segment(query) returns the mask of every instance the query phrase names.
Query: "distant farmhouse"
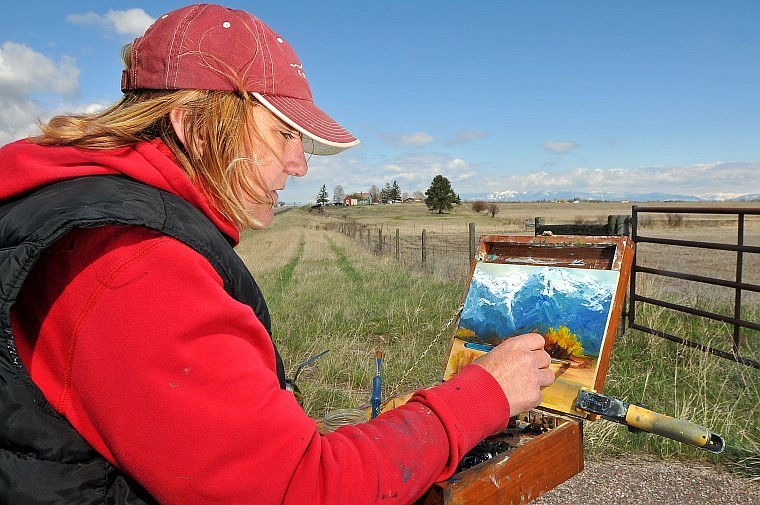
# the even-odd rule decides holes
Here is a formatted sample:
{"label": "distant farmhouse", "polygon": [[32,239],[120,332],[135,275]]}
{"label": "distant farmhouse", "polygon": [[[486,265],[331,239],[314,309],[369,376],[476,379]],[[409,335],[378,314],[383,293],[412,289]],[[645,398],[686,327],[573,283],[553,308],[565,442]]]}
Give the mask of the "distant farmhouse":
{"label": "distant farmhouse", "polygon": [[343,205],[347,206],[366,205],[371,205],[374,203],[372,195],[369,193],[356,193],[349,195],[345,196],[343,200]]}

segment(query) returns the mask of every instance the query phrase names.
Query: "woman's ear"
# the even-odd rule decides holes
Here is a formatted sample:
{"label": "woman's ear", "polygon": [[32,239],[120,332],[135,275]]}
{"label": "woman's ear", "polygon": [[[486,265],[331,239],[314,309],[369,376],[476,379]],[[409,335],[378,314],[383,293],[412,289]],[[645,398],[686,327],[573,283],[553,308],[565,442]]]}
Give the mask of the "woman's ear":
{"label": "woman's ear", "polygon": [[173,127],[175,133],[180,141],[187,150],[188,147],[186,142],[185,133],[185,121],[187,110],[185,109],[172,109],[169,113],[169,118]]}

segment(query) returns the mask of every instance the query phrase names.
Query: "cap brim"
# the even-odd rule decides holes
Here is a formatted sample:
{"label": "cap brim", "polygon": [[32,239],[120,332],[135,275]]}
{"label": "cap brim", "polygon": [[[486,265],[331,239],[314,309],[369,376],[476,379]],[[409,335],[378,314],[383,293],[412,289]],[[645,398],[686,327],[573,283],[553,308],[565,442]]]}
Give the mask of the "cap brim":
{"label": "cap brim", "polygon": [[279,118],[303,134],[304,151],[316,155],[330,155],[339,153],[358,144],[359,140],[341,126],[311,101],[289,97],[268,95],[254,92],[253,96]]}

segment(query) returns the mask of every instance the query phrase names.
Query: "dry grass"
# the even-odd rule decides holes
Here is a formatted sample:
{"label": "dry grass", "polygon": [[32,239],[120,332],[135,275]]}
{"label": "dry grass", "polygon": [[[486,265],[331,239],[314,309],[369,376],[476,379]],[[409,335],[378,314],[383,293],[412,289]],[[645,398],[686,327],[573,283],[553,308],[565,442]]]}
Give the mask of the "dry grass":
{"label": "dry grass", "polygon": [[[355,220],[361,224],[381,226],[387,234],[398,228],[405,234],[417,234],[424,228],[437,233],[459,233],[471,221],[485,233],[497,232],[502,233],[529,233],[533,231],[525,228],[525,220],[533,221],[537,217],[543,217],[549,224],[606,223],[608,215],[631,215],[633,203],[619,202],[581,202],[577,203],[541,202],[521,202],[519,203],[497,203],[499,211],[494,218],[488,212],[474,212],[468,202],[454,208],[451,213],[439,214],[432,213],[421,203],[410,203],[391,205],[345,207],[326,207],[325,218],[346,219]],[[726,220],[726,216],[714,215],[697,215],[690,217],[685,216],[681,224],[686,227],[693,226],[705,227]],[[652,215],[654,225],[661,226],[668,221],[668,214],[678,214],[679,207],[685,207],[683,203],[636,203],[640,207],[651,205],[672,207],[674,212]],[[752,202],[742,204],[723,202],[704,202],[697,206],[718,209],[730,207],[760,208],[760,203]],[[748,221],[760,223],[760,216],[747,216]]]}
{"label": "dry grass", "polygon": [[[396,230],[400,238],[400,259],[406,268],[421,268],[430,274],[460,282],[469,275],[469,225],[474,224],[476,237],[489,234],[504,234],[533,235],[533,228],[526,228],[526,220],[532,223],[536,217],[544,217],[547,224],[606,224],[608,215],[631,215],[631,203],[576,203],[501,203],[499,212],[494,219],[487,214],[474,212],[469,204],[456,207],[451,213],[440,215],[432,213],[422,204],[345,207],[331,207],[318,219],[325,228],[352,225],[352,236],[360,246],[376,252],[380,235],[384,243],[382,249],[385,255],[394,257]],[[679,204],[667,204],[675,210],[667,213],[640,213],[639,235],[684,239],[733,244],[737,244],[737,220],[735,215],[682,214],[677,212]],[[736,280],[736,253],[717,251],[706,254],[700,249],[643,244],[637,254],[649,266],[711,277]],[[760,246],[760,215],[750,215],[745,217],[744,244]],[[755,254],[744,257],[743,281],[760,285],[760,255]],[[714,289],[685,284],[681,281],[668,281],[663,290],[695,292],[698,297],[705,288],[713,295]],[[422,265],[422,230],[426,233],[427,265]],[[725,203],[711,202],[703,206],[715,208],[737,207]],[[760,301],[760,294],[752,293],[748,302]],[[746,207],[760,209],[760,204],[750,203]],[[731,298],[731,292],[719,287],[725,293]]]}

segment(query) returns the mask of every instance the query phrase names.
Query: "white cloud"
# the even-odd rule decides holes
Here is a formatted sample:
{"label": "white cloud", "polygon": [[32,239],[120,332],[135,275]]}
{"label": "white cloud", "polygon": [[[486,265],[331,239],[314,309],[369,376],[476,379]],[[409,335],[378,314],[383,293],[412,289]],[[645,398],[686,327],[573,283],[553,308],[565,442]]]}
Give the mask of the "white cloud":
{"label": "white cloud", "polygon": [[95,26],[103,24],[105,20],[104,18],[95,12],[90,11],[85,13],[79,14],[70,14],[66,16],[65,20],[66,22],[78,25],[95,25]]}
{"label": "white cloud", "polygon": [[[73,57],[64,55],[57,61],[23,44],[7,41],[0,46],[0,144],[37,133],[36,121],[44,121],[57,114],[91,112],[102,108],[105,103],[79,103],[75,100],[80,96],[80,70]],[[135,8],[126,10],[109,10],[104,16],[93,12],[68,15],[65,21],[82,26],[94,26],[106,31],[131,38],[142,34],[154,20],[144,10]]]}
{"label": "white cloud", "polygon": [[36,131],[36,126],[35,121],[42,111],[36,104],[29,100],[23,101],[9,100],[4,96],[0,94],[0,108],[3,112],[0,116],[0,145],[3,145],[11,141],[31,135]]}
{"label": "white cloud", "polygon": [[731,197],[760,192],[760,163],[710,163],[667,167],[605,168],[579,168],[558,172],[543,170],[523,174],[509,175],[499,174],[461,158],[435,153],[408,153],[380,163],[366,162],[360,147],[336,157],[312,157],[309,164],[309,172],[305,178],[297,178],[288,182],[288,189],[283,195],[283,201],[312,201],[323,183],[331,190],[339,182],[346,192],[365,191],[372,185],[381,187],[387,182],[397,181],[403,192],[425,191],[435,175],[442,174],[450,180],[455,191],[460,194],[517,191],[552,191],[556,190],[599,191],[621,193],[645,193],[664,192],[683,195]]}
{"label": "white cloud", "polygon": [[488,132],[481,130],[469,130],[465,131],[458,132],[453,138],[447,140],[445,143],[448,146],[459,145],[471,142],[472,141],[487,137],[489,134]]}
{"label": "white cloud", "polygon": [[551,140],[543,143],[542,146],[547,150],[555,154],[563,154],[571,151],[577,148],[578,144],[574,141],[568,140]]}
{"label": "white cloud", "polygon": [[72,57],[64,56],[57,63],[46,56],[24,45],[8,41],[0,45],[0,122],[0,145],[36,132],[36,121],[41,118],[49,118],[52,113],[47,106],[42,103],[41,98],[50,99],[59,103],[72,101],[79,93],[79,77],[80,71]]}
{"label": "white cloud", "polygon": [[425,132],[416,132],[412,133],[399,135],[387,133],[381,133],[379,134],[385,141],[394,146],[399,147],[421,147],[433,143],[435,140],[433,136]]}
{"label": "white cloud", "polygon": [[46,92],[51,91],[69,97],[75,96],[79,91],[79,70],[73,58],[64,55],[57,64],[49,58],[25,45],[7,41],[0,48],[0,89],[3,95],[19,96],[33,92]]}
{"label": "white cloud", "polygon": [[373,185],[381,188],[387,183],[397,182],[403,192],[424,191],[429,187],[434,176],[441,174],[448,178],[457,192],[465,191],[466,185],[481,186],[482,178],[475,167],[462,158],[452,157],[443,154],[414,152],[400,155],[390,160],[379,163],[368,163],[363,157],[362,145],[338,156],[315,156],[310,159],[308,174],[302,178],[292,178],[288,181],[286,191],[280,192],[282,202],[304,202],[313,201],[322,184],[326,184],[330,193],[336,184],[341,184],[346,193],[366,191]]}
{"label": "white cloud", "polygon": [[551,173],[544,171],[506,177],[502,182],[502,190],[533,191],[569,190],[639,193],[662,192],[694,196],[703,196],[719,193],[736,196],[760,192],[760,163],[718,163],[711,163],[666,167],[660,166],[629,168],[611,168],[601,169],[579,168],[563,172]]}
{"label": "white cloud", "polygon": [[123,35],[129,38],[136,37],[142,35],[149,26],[153,23],[154,19],[142,9],[136,8],[125,10],[108,10],[104,16],[91,11],[79,14],[71,14],[66,17],[66,21],[73,24],[84,26],[93,26],[98,27],[106,31],[106,33],[114,32],[119,35]]}
{"label": "white cloud", "polygon": [[117,33],[136,37],[142,35],[155,20],[143,10],[138,8],[133,8],[123,11],[109,10],[105,16],[113,25]]}
{"label": "white cloud", "polygon": [[404,182],[402,189],[406,191],[426,190],[435,175],[443,175],[453,181],[472,177],[473,167],[464,159],[436,153],[412,153],[399,156],[390,163],[383,164],[373,172],[383,174],[387,173],[389,178]]}

